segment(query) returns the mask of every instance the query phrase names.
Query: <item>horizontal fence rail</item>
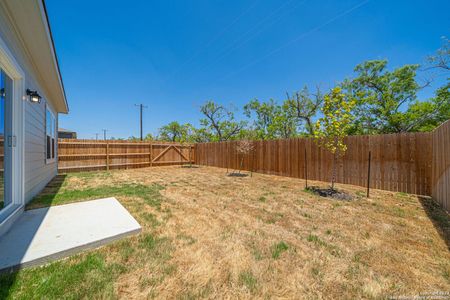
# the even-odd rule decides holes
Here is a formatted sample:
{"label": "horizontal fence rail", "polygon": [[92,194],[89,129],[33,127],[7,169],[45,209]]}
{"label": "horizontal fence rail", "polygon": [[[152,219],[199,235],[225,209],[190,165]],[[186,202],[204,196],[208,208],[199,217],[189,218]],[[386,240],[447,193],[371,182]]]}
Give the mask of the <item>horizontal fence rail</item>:
{"label": "horizontal fence rail", "polygon": [[[370,136],[351,136],[346,138],[345,142],[348,148],[344,156],[337,160],[336,182],[361,186],[367,186],[369,151],[371,155],[370,187],[379,189],[423,195],[431,195],[432,177],[432,133],[405,133],[401,134],[374,135]],[[237,150],[238,141],[196,144],[196,164],[235,169],[239,169],[242,160],[242,169],[262,173],[293,177],[323,181],[331,181],[334,158],[332,154],[322,147],[318,147],[314,140],[309,138],[294,138],[288,139],[257,141],[253,142],[254,150],[246,155],[239,154]]]}
{"label": "horizontal fence rail", "polygon": [[69,139],[59,139],[58,144],[58,172],[63,173],[81,171],[120,169],[147,167],[165,165],[177,165],[191,163],[195,160],[194,146],[190,144],[155,142],[125,141],[103,141],[91,140]]}

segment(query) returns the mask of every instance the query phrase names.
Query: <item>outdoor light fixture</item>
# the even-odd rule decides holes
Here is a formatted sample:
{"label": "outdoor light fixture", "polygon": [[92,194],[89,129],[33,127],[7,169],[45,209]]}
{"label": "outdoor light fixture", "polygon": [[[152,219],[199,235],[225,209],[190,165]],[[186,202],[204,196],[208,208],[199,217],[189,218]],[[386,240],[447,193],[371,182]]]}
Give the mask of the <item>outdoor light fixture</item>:
{"label": "outdoor light fixture", "polygon": [[26,92],[29,97],[30,102],[35,103],[40,103],[42,97],[39,95],[37,91],[33,91],[29,89],[28,88]]}

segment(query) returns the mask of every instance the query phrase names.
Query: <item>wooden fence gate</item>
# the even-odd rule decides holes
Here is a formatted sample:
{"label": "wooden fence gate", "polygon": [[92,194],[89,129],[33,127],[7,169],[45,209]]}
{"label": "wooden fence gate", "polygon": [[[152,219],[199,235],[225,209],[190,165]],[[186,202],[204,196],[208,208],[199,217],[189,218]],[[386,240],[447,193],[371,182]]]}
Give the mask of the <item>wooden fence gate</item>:
{"label": "wooden fence gate", "polygon": [[58,160],[59,158],[58,171],[61,173],[81,171],[120,169],[147,167],[163,165],[178,165],[190,163],[195,160],[194,146],[190,144],[151,142],[107,141],[64,139],[58,140]]}

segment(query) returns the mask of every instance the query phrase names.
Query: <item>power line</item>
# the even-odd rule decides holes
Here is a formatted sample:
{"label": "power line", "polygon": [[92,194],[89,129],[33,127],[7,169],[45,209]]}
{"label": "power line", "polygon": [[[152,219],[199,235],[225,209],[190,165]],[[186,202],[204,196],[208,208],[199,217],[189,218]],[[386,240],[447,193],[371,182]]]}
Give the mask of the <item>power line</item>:
{"label": "power line", "polygon": [[230,23],[223,29],[198,50],[188,59],[181,64],[165,81],[166,82],[172,77],[179,73],[183,67],[194,60],[200,53],[204,51],[212,44],[216,41],[235,24],[254,7],[259,1],[260,0],[256,0],[240,14]]}
{"label": "power line", "polygon": [[[282,11],[284,7],[289,5],[293,0],[288,0],[283,3],[273,11],[257,23],[238,38],[233,41],[227,48],[214,58],[213,62],[205,64],[200,70],[202,71],[206,69],[210,66],[220,61],[234,51],[240,48],[251,40],[264,30],[265,23],[269,22],[270,26],[276,23],[280,17],[284,15]],[[299,5],[303,4],[306,0],[294,6],[291,11],[298,7]],[[248,39],[245,39],[247,36],[248,35]],[[256,32],[252,31],[256,30]]]}
{"label": "power line", "polygon": [[365,0],[356,5],[349,9],[333,17],[324,23],[315,27],[308,31],[300,35],[284,44],[268,53],[262,57],[253,61],[246,65],[236,71],[230,73],[220,79],[223,80],[229,77],[241,72],[249,67],[254,65],[266,59],[272,55],[278,52],[294,43],[323,28],[341,18],[362,6],[368,3],[371,0]]}
{"label": "power line", "polygon": [[[235,51],[239,49],[257,36],[262,32],[279,21],[286,13],[283,13],[273,18],[269,24],[268,22],[268,27],[264,29],[264,26],[260,26],[259,30],[258,30],[252,34],[246,39],[236,45],[235,47],[231,48],[229,52],[219,59],[219,61],[228,55]],[[301,2],[300,2],[291,9],[288,13],[290,13],[298,7],[306,2],[306,0]]]}
{"label": "power line", "polygon": [[135,104],[136,107],[137,105],[140,109],[140,139],[142,142],[143,138],[143,108],[147,108],[149,107],[142,105],[144,104]]}

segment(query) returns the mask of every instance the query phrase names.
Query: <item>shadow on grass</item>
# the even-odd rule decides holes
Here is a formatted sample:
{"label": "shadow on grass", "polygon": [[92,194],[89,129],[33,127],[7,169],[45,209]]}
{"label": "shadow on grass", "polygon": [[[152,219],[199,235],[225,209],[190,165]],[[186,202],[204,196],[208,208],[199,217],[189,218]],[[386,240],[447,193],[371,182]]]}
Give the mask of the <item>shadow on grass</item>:
{"label": "shadow on grass", "polygon": [[[10,257],[23,258],[29,247],[34,236],[39,228],[47,213],[48,209],[43,208],[41,212],[38,217],[31,219],[27,219],[28,225],[28,230],[26,234],[22,235],[20,241],[14,248],[15,253],[11,254]],[[18,275],[21,268],[20,266],[12,266],[14,267],[9,267],[0,271],[0,299],[8,298],[11,294],[11,290],[15,283]],[[44,189],[41,193],[42,194],[48,193],[57,194],[60,190],[65,181],[66,175],[64,174],[62,175],[58,175],[51,180]],[[5,238],[8,234],[8,231],[5,235]],[[1,239],[0,242],[1,245]]]}
{"label": "shadow on grass", "polygon": [[310,186],[306,188],[305,187],[305,191],[322,197],[331,198],[338,200],[348,201],[353,200],[353,196],[344,191],[342,191],[335,189],[330,188],[332,187],[323,188],[316,186]]}
{"label": "shadow on grass", "polygon": [[450,218],[448,213],[437,203],[433,199],[429,197],[423,197],[419,196],[418,198],[420,202],[426,213],[432,222],[434,226],[440,235],[446,243],[448,250],[450,250]]}
{"label": "shadow on grass", "polygon": [[181,165],[181,168],[200,168],[200,166],[196,165]]}
{"label": "shadow on grass", "polygon": [[[25,209],[27,210],[35,208],[40,208],[38,207],[34,207],[29,204],[33,203],[34,199],[41,197],[45,197],[52,200],[55,198],[53,197],[59,193],[60,193],[61,188],[63,185],[67,176],[67,174],[59,174],[51,180],[41,192],[26,205]],[[52,202],[52,201],[45,206],[51,206]]]}
{"label": "shadow on grass", "polygon": [[231,172],[233,173],[228,173],[227,176],[232,177],[248,177],[249,175],[250,174],[235,172]]}
{"label": "shadow on grass", "polygon": [[[98,265],[106,259],[94,257],[87,259],[85,267],[83,261],[74,265],[59,261],[41,267],[20,271],[20,267],[7,268],[4,272],[0,271],[0,299],[16,298],[17,294],[26,296],[17,298],[40,298],[33,293],[46,295],[50,298],[63,298],[65,292],[69,291],[70,295],[77,295],[73,298],[87,298],[87,295],[95,294],[97,287],[101,289],[109,287],[110,279],[103,283],[97,273],[104,267]],[[110,197],[126,197],[139,198],[147,205],[160,209],[163,198],[160,192],[164,187],[158,184],[122,183],[111,185],[101,185],[76,189],[64,185],[66,177],[77,177],[87,181],[96,178],[110,176],[107,172],[100,173],[81,173],[65,175],[59,175],[52,180],[41,193],[28,203],[26,215],[39,213],[40,218],[33,218],[33,224],[25,224],[31,228],[25,235],[21,234],[15,255],[20,257],[28,248],[34,235],[50,206],[65,204],[94,199]],[[89,284],[88,288],[79,289],[83,282],[91,282],[93,276],[101,281]],[[101,272],[106,279],[113,270],[106,268],[105,272]],[[33,286],[38,287],[36,292]],[[68,286],[66,282],[72,282]],[[89,292],[84,293],[83,289]]]}
{"label": "shadow on grass", "polygon": [[46,207],[54,205],[59,205],[82,201],[104,198],[125,196],[132,197],[138,197],[143,199],[145,203],[158,209],[160,208],[162,197],[159,192],[163,187],[157,184],[146,185],[135,183],[124,183],[126,184],[110,185],[104,185],[77,190],[71,189],[66,189],[54,194],[53,193],[49,194],[44,193],[36,197],[29,203],[28,208],[35,208]]}

